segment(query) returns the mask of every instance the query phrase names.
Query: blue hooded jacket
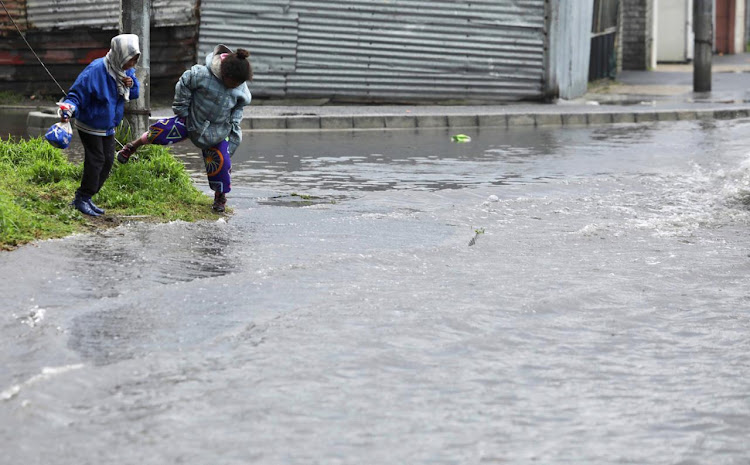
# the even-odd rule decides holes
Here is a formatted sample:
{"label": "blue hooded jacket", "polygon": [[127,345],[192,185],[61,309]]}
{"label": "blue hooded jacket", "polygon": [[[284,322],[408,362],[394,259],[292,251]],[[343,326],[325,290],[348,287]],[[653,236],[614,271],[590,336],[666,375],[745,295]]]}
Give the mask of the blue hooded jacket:
{"label": "blue hooded jacket", "polygon": [[[118,92],[117,85],[114,78],[108,73],[106,64],[103,57],[95,60],[85,68],[77,78],[64,100],[65,103],[71,103],[76,107],[73,115],[79,123],[83,123],[84,127],[77,127],[85,132],[89,132],[93,129],[106,135],[114,134],[116,126],[122,121],[124,114],[124,99]],[[130,89],[130,100],[136,100],[139,95],[139,83],[135,76],[135,69],[125,70],[125,74],[133,79],[133,85]]]}

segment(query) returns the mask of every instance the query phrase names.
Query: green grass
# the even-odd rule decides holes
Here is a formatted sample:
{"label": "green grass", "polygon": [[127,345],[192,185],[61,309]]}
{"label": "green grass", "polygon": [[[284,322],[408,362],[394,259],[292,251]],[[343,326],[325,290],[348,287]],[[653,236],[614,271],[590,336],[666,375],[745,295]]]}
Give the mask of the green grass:
{"label": "green grass", "polygon": [[[101,227],[108,227],[118,222],[91,218],[81,214],[69,205],[81,181],[82,165],[69,162],[62,151],[49,145],[42,137],[26,140],[0,139],[0,249],[10,249],[35,240],[60,237]],[[94,198],[96,204],[107,210],[105,218],[116,219],[131,216],[144,216],[144,220],[165,222],[176,220],[192,221],[217,218],[210,208],[211,199],[196,189],[183,165],[173,157],[168,148],[157,146],[144,146],[138,152],[138,159],[122,165],[116,162],[104,187]]]}
{"label": "green grass", "polygon": [[0,91],[0,105],[14,105],[19,104],[25,101],[27,99],[22,95],[14,92],[8,91]]}

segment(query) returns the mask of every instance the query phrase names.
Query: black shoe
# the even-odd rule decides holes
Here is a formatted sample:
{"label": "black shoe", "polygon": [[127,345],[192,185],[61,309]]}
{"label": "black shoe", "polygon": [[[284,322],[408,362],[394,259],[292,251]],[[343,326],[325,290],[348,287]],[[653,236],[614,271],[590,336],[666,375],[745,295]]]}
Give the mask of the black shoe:
{"label": "black shoe", "polygon": [[72,206],[82,213],[86,215],[96,217],[101,215],[92,209],[89,203],[90,199],[88,199],[78,195],[77,194],[75,198],[71,203]]}
{"label": "black shoe", "polygon": [[95,205],[91,199],[88,200],[88,205],[90,206],[92,210],[100,215],[103,215],[105,212],[105,210]]}
{"label": "black shoe", "polygon": [[225,210],[227,199],[225,193],[215,192],[214,201],[212,207],[213,211],[220,213],[224,212]]}

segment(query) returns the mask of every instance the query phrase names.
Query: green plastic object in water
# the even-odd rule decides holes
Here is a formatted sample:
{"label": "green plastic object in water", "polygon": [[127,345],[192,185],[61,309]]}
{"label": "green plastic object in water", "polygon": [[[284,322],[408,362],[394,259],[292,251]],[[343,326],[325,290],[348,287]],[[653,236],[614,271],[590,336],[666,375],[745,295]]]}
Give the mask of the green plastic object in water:
{"label": "green plastic object in water", "polygon": [[462,143],[469,142],[471,141],[471,137],[464,134],[463,134],[452,135],[451,139],[453,142],[457,142]]}

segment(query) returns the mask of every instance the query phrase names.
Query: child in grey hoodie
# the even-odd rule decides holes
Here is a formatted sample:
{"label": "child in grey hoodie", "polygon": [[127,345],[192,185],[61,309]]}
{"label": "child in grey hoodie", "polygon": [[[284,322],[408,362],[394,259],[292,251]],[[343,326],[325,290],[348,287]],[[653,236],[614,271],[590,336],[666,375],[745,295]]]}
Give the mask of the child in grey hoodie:
{"label": "child in grey hoodie", "polygon": [[233,52],[224,45],[217,45],[206,58],[206,65],[196,65],[184,72],[176,85],[172,108],[176,116],[158,121],[149,127],[148,132],[124,146],[117,156],[119,163],[126,163],[132,154],[143,144],[169,145],[189,138],[202,151],[210,188],[215,192],[213,211],[224,212],[226,203],[226,195],[231,189],[231,157],[243,139],[240,124],[243,114],[243,107],[250,104],[252,98],[245,81],[252,80],[252,68],[248,59],[250,53],[243,49]]}

